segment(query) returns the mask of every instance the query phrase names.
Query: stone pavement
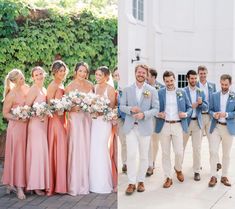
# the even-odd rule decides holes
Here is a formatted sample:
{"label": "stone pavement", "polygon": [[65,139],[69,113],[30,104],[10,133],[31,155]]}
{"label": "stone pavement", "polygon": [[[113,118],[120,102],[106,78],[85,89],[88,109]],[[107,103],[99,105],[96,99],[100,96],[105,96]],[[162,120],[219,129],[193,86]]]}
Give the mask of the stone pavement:
{"label": "stone pavement", "polygon": [[[183,171],[185,175],[185,180],[182,184],[177,180],[175,174],[173,178],[173,184],[171,188],[167,189],[162,188],[164,181],[164,177],[161,162],[161,148],[159,151],[157,158],[157,166],[153,176],[146,178],[146,182],[145,185],[146,191],[142,193],[135,192],[132,196],[126,196],[125,191],[127,184],[127,176],[121,173],[119,174],[118,201],[118,209],[170,209],[174,208],[187,209],[234,209],[235,207],[235,142],[233,145],[231,156],[229,175],[230,179],[233,184],[232,187],[226,187],[220,183],[221,170],[218,174],[219,176],[217,185],[213,188],[209,188],[208,184],[210,177],[209,155],[207,138],[204,137],[202,147],[202,164],[201,181],[197,182],[193,181],[192,162],[192,157],[191,140],[189,140],[186,151],[183,167]],[[119,170],[121,170],[121,162],[119,161]],[[120,152],[119,154],[119,158],[120,160]]]}
{"label": "stone pavement", "polygon": [[27,200],[18,200],[15,194],[6,195],[4,186],[0,185],[0,209],[56,209],[117,209],[117,193],[107,194],[101,194],[91,193],[87,195],[80,195],[75,197],[68,195],[56,195],[49,197],[44,196],[42,197],[35,195],[27,194]]}

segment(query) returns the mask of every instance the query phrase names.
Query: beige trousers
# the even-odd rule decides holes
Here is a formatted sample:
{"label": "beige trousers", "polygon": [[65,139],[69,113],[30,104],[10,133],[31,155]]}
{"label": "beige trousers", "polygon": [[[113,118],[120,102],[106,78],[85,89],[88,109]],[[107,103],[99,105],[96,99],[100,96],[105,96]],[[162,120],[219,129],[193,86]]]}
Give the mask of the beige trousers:
{"label": "beige trousers", "polygon": [[121,145],[121,156],[122,164],[126,164],[127,156],[126,140],[126,136],[123,132],[123,126],[124,122],[120,117],[118,120],[118,135]]}

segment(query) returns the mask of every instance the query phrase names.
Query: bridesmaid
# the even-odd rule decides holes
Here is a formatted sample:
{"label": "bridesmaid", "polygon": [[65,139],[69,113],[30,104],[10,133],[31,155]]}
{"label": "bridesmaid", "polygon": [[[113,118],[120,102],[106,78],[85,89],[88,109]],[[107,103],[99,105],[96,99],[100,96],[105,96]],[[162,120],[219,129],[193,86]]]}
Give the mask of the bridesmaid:
{"label": "bridesmaid", "polygon": [[[49,190],[49,172],[48,155],[47,132],[48,121],[45,117],[43,122],[39,117],[35,117],[30,119],[28,127],[27,149],[26,154],[26,172],[27,186],[27,190],[33,190],[38,195],[45,195],[45,192],[43,190]],[[39,66],[33,68],[31,73],[33,81],[33,84],[30,89],[26,100],[26,104],[30,106],[37,102],[37,103],[46,102],[46,90],[43,86],[45,75],[45,71]]]}
{"label": "bridesmaid", "polygon": [[[67,144],[66,125],[65,114],[59,116],[56,112],[51,119],[49,118],[48,138],[49,158],[49,165],[50,173],[49,171],[50,181],[50,188],[46,195],[51,195],[55,193],[67,193],[67,177],[66,173],[67,167]],[[65,78],[67,73],[68,73],[68,69],[64,62],[57,60],[52,65],[51,69],[54,79],[49,85],[47,91],[47,100],[49,104],[51,99],[60,99],[64,94],[64,87],[62,82]]]}
{"label": "bridesmaid", "polygon": [[[11,108],[15,108],[18,106],[25,106],[25,99],[28,92],[29,88],[25,83],[25,79],[21,71],[17,69],[13,69],[13,70],[9,72],[5,80],[4,104],[3,105],[3,117],[9,121],[7,131],[6,141],[5,158],[3,174],[2,180],[3,184],[7,185],[7,192],[8,194],[13,191],[17,191],[17,197],[20,199],[24,199],[26,198],[23,190],[26,186],[25,171],[25,159],[26,145],[27,125],[26,121],[19,120],[11,114]],[[14,87],[11,89],[12,83]]]}
{"label": "bridesmaid", "polygon": [[[88,113],[84,113],[77,108],[74,108],[69,114],[69,133],[70,133],[68,145],[68,193],[73,196],[81,194],[89,194],[89,165],[90,143],[90,135],[91,119]],[[76,64],[74,75],[75,73],[74,80],[66,87],[66,93],[76,90],[87,93],[92,91],[93,85],[87,80],[89,69],[88,71],[88,66],[85,62],[81,62]]]}
{"label": "bridesmaid", "polygon": [[[97,193],[111,193],[113,189],[112,177],[111,162],[108,146],[112,128],[112,123],[109,121],[104,121],[102,116],[98,116],[97,119],[92,119],[91,138],[90,162],[90,167],[89,171],[90,175],[90,191]],[[114,108],[115,104],[115,92],[114,88],[107,83],[109,78],[110,72],[108,68],[104,66],[97,68],[95,76],[97,83],[95,87],[95,94],[108,98],[110,101],[110,107]]]}

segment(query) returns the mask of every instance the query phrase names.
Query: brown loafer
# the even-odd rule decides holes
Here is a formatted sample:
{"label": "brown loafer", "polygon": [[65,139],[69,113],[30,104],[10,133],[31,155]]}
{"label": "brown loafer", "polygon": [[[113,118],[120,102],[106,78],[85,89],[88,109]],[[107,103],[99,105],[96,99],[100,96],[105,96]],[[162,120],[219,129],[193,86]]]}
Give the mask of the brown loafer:
{"label": "brown loafer", "polygon": [[136,190],[136,185],[134,184],[129,184],[126,190],[126,195],[130,195],[134,193],[133,192]]}
{"label": "brown loafer", "polygon": [[226,186],[231,186],[231,184],[228,179],[227,177],[221,177],[221,183],[222,183]]}
{"label": "brown loafer", "polygon": [[212,176],[208,184],[209,187],[214,187],[215,186],[217,182],[217,178],[214,176]]}
{"label": "brown loafer", "polygon": [[122,172],[125,173],[127,172],[127,165],[125,164],[123,164],[122,168]]}
{"label": "brown loafer", "polygon": [[177,171],[174,167],[177,177],[177,179],[181,182],[185,181],[184,180],[184,176],[182,172],[183,171]]}
{"label": "brown loafer", "polygon": [[173,184],[172,179],[169,178],[168,177],[163,185],[163,188],[168,188]]}
{"label": "brown loafer", "polygon": [[147,177],[149,177],[154,174],[153,173],[154,168],[152,167],[148,167],[146,174]]}
{"label": "brown loafer", "polygon": [[137,188],[137,192],[144,192],[145,191],[144,182],[139,182]]}

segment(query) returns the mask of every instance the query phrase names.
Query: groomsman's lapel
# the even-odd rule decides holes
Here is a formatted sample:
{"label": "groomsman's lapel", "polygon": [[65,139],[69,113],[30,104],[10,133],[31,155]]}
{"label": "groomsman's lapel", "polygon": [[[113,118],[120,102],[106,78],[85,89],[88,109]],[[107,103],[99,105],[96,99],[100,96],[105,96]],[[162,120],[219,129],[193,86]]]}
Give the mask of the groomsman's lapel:
{"label": "groomsman's lapel", "polygon": [[166,108],[166,87],[163,91],[163,102],[164,112]]}
{"label": "groomsman's lapel", "polygon": [[139,104],[140,106],[144,98],[144,93],[146,89],[146,83],[143,87],[143,89],[140,99]]}
{"label": "groomsman's lapel", "polygon": [[135,83],[134,83],[131,88],[131,92],[133,100],[136,106],[137,106],[138,102],[136,96],[136,87]]}
{"label": "groomsman's lapel", "polygon": [[220,111],[221,107],[220,105],[221,101],[220,103],[221,97],[221,92],[218,92],[217,95],[216,102],[217,100],[218,107],[218,111]]}
{"label": "groomsman's lapel", "polygon": [[192,103],[190,92],[189,87],[187,87],[186,90],[188,97],[191,103]]}

